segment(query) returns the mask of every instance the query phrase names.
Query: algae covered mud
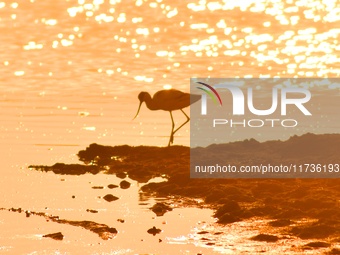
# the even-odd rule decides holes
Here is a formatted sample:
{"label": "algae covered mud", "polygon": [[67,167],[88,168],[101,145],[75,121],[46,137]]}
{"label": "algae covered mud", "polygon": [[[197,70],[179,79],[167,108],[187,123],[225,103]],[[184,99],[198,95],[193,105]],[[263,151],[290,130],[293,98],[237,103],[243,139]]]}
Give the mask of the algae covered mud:
{"label": "algae covered mud", "polygon": [[[107,177],[105,183],[92,182],[88,187],[100,202],[94,208],[86,208],[87,215],[101,223],[106,210],[111,210],[112,215],[122,209],[113,205],[124,199],[124,192],[135,190],[139,206],[144,206],[144,216],[148,211],[154,215],[148,222],[149,228],[140,223],[129,235],[130,241],[153,244],[156,254],[173,254],[166,245],[177,248],[184,254],[212,254],[259,253],[275,254],[279,253],[300,254],[304,253],[317,254],[336,254],[340,252],[340,228],[339,207],[340,179],[190,179],[189,162],[190,148],[183,146],[162,147],[142,146],[132,147],[127,145],[114,147],[92,144],[77,154],[82,164],[69,164],[57,163],[51,166],[29,166],[32,171],[52,172],[66,180],[73,176]],[[272,162],[280,159],[278,155],[288,155],[298,163],[302,160],[294,151],[309,143],[309,153],[313,159],[338,160],[340,155],[336,149],[340,142],[340,135],[319,135],[307,134],[300,137],[294,137],[286,141],[272,141],[261,143],[254,141],[247,141],[210,146],[205,148],[195,148],[208,157],[233,157],[234,161],[242,160],[255,161],[267,159]],[[107,240],[118,241],[120,236],[129,231],[129,222],[135,213],[140,213],[140,209],[130,205],[121,217],[110,221],[109,226],[84,221],[83,223],[53,217],[52,222],[77,226],[93,232],[101,237],[103,244]],[[185,234],[185,228],[181,229],[183,233],[176,237],[171,237],[173,229],[183,218],[198,220],[190,228],[190,233]],[[140,249],[130,250],[131,254],[139,254],[144,249],[142,245]],[[67,236],[68,230],[61,231],[61,227],[55,229]],[[181,250],[176,244],[186,244],[186,248]],[[270,159],[264,149],[272,151]],[[329,144],[328,148],[323,150],[323,144]],[[53,216],[42,215],[49,220]],[[80,215],[84,218],[85,208]],[[73,200],[80,199],[75,194]],[[191,215],[185,213],[186,209],[190,211]]]}

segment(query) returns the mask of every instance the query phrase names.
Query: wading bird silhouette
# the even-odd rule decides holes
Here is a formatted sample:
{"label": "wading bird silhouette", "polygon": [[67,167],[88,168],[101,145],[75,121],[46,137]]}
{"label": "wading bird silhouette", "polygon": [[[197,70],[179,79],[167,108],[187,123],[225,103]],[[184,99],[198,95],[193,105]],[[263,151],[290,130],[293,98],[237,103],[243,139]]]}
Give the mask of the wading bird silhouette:
{"label": "wading bird silhouette", "polygon": [[[182,127],[187,123],[188,123],[190,119],[187,114],[182,109],[189,106],[193,103],[199,100],[202,97],[199,95],[195,95],[187,93],[182,92],[178,90],[172,89],[168,90],[162,90],[155,93],[153,97],[147,92],[140,92],[138,98],[140,102],[136,116],[132,119],[134,119],[138,116],[142,103],[145,102],[148,109],[153,110],[160,110],[169,111],[171,116],[172,124],[172,128],[169,141],[168,146],[173,143],[174,138],[174,134]],[[172,111],[181,110],[184,115],[186,116],[187,120],[176,129],[174,131],[175,125],[172,113]]]}

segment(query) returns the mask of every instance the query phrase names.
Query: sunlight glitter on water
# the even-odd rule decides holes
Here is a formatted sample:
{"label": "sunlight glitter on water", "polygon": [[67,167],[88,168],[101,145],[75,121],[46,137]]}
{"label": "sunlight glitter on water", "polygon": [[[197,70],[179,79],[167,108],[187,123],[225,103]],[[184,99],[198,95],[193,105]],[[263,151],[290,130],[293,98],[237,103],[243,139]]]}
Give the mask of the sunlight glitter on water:
{"label": "sunlight glitter on water", "polygon": [[[284,228],[271,228],[268,224],[271,220],[263,219],[251,219],[229,224],[225,226],[214,223],[198,223],[192,234],[176,238],[170,239],[172,243],[181,243],[183,244],[188,241],[193,242],[198,246],[205,247],[212,247],[213,251],[223,254],[256,254],[260,253],[271,254],[324,254],[324,249],[309,249],[305,245],[312,240],[305,240],[292,236],[282,234]],[[277,242],[262,242],[250,240],[252,237],[262,233],[278,236],[280,240]],[[308,222],[312,220],[305,219],[294,223],[297,225]]]}
{"label": "sunlight glitter on water", "polygon": [[[309,2],[297,2],[295,6],[286,5],[280,2],[263,2],[251,1],[236,3],[228,1],[191,3],[177,8],[168,6],[160,1],[147,5],[135,2],[142,11],[149,11],[160,8],[164,19],[170,21],[179,18],[179,25],[183,30],[181,46],[168,49],[155,43],[161,38],[166,38],[168,28],[161,29],[156,25],[153,29],[149,19],[123,12],[119,1],[111,1],[110,4],[100,1],[87,2],[79,1],[78,6],[68,7],[69,18],[77,18],[73,33],[57,31],[63,28],[63,22],[48,16],[40,19],[43,24],[55,28],[50,32],[55,31],[59,39],[48,42],[50,38],[42,38],[35,41],[28,41],[23,45],[24,49],[32,51],[50,51],[49,44],[54,49],[61,47],[82,47],[83,33],[89,29],[80,24],[82,12],[91,11],[94,17],[85,15],[85,19],[98,24],[111,23],[118,25],[118,36],[115,49],[116,53],[111,56],[120,58],[124,52],[124,59],[129,60],[121,62],[120,68],[128,70],[120,74],[127,77],[115,77],[120,79],[132,82],[131,77],[144,76],[139,73],[134,73],[141,68],[125,65],[134,60],[151,63],[147,59],[151,57],[156,64],[147,71],[147,82],[159,82],[169,83],[169,74],[158,75],[159,70],[176,72],[178,67],[171,65],[169,69],[167,63],[180,60],[184,57],[192,61],[196,58],[208,59],[212,60],[211,68],[204,68],[200,70],[195,67],[181,66],[181,71],[192,76],[197,71],[209,77],[214,70],[214,76],[222,74],[222,69],[229,69],[241,65],[243,70],[236,71],[243,77],[255,74],[244,73],[248,68],[253,67],[259,75],[274,76],[281,76],[290,75],[302,77],[334,75],[339,74],[335,65],[339,60],[335,52],[339,50],[337,40],[339,36],[339,29],[330,27],[327,32],[322,24],[336,22],[339,8],[334,1],[317,3],[318,9],[328,13],[310,28],[303,27],[304,21],[301,15],[305,15],[309,7],[312,11],[316,5]],[[210,17],[208,22],[198,22],[203,20],[194,16],[206,9],[215,11],[222,10],[226,11],[240,8],[241,12],[249,12],[249,21],[255,19],[260,12],[265,10],[267,21],[257,24],[248,24],[242,28],[233,18],[227,20],[218,14]],[[194,19],[184,22],[182,14],[184,9],[191,10]],[[47,75],[51,73],[55,74],[61,72],[49,64]],[[289,31],[280,23],[281,18],[289,21]],[[195,42],[189,34],[189,30],[197,32]],[[111,70],[106,64],[100,64],[98,69]],[[122,21],[129,24],[128,28],[119,25]],[[19,5],[14,9],[20,11],[25,5]],[[132,48],[132,52],[126,54],[128,48]],[[168,16],[172,11],[179,14]],[[201,6],[200,11],[192,6]],[[15,13],[22,18],[22,12]],[[307,14],[307,20],[314,18]],[[234,58],[227,61],[228,56]],[[134,40],[129,42],[132,35]],[[172,41],[170,37],[165,40]],[[189,37],[192,42],[188,43]],[[273,70],[282,69],[278,72]]]}

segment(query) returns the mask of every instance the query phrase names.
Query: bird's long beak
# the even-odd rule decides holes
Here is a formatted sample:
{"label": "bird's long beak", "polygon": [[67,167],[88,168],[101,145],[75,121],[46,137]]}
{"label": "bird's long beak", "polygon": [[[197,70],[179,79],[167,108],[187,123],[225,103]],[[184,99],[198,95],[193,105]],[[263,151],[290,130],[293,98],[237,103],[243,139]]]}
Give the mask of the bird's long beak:
{"label": "bird's long beak", "polygon": [[134,118],[133,119],[133,120],[138,116],[141,106],[143,102],[144,101],[140,101],[140,102],[137,113],[136,114]]}

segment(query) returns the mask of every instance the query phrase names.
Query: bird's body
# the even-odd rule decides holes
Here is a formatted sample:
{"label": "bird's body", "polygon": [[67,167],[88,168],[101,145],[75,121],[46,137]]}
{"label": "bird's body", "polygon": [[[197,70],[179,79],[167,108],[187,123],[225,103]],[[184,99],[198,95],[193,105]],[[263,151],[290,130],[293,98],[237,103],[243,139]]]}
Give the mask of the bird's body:
{"label": "bird's body", "polygon": [[[149,109],[152,110],[159,110],[170,111],[179,110],[187,107],[191,104],[190,99],[192,97],[189,93],[185,93],[178,90],[172,89],[168,90],[163,90],[156,92],[152,98],[151,97],[149,93],[145,92],[141,92],[142,96],[144,97],[144,101]],[[198,97],[196,101],[199,99]]]}
{"label": "bird's body", "polygon": [[[137,117],[141,106],[144,101],[148,109],[153,110],[160,110],[169,111],[171,116],[172,124],[172,129],[168,146],[173,142],[173,137],[176,132],[191,119],[185,113],[182,109],[187,107],[191,104],[199,100],[200,96],[182,92],[174,89],[168,90],[162,90],[155,93],[153,97],[147,92],[141,92],[138,96],[140,103],[137,113],[135,117]],[[174,124],[172,112],[176,110],[181,110],[187,119],[180,127],[174,130]]]}

